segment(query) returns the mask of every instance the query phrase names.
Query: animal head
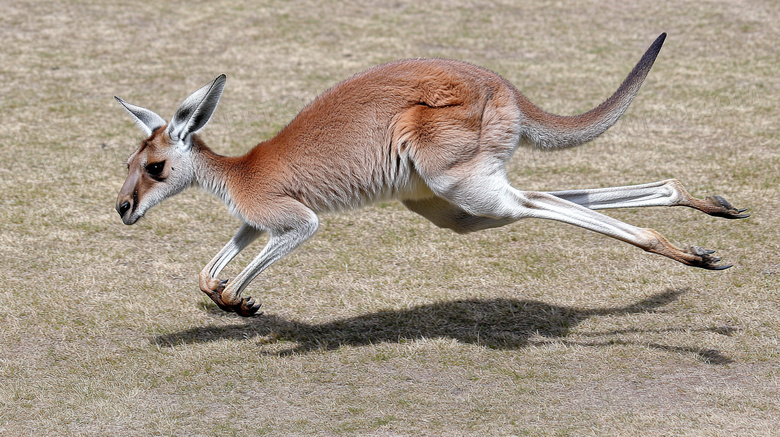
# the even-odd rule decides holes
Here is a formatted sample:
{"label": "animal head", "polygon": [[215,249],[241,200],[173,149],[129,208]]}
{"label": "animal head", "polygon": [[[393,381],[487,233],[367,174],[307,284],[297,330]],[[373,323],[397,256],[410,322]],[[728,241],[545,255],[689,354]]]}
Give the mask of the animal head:
{"label": "animal head", "polygon": [[196,167],[193,135],[207,124],[215,110],[224,88],[226,79],[225,75],[221,75],[211,82],[202,87],[183,101],[174,114],[170,123],[152,111],[126,102],[118,97],[114,97],[133,118],[138,126],[143,130],[147,137],[127,161],[128,175],[117,197],[116,209],[125,224],[132,225],[145,214],[149,209],[163,200],[180,192],[191,185],[195,180]]}

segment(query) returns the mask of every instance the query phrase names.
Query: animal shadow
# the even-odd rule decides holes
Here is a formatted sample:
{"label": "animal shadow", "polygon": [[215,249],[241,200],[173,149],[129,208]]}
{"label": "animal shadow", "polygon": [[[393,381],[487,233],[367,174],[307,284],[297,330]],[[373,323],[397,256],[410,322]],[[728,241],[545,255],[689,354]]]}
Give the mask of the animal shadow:
{"label": "animal shadow", "polygon": [[[499,349],[520,349],[529,345],[532,338],[549,339],[593,347],[631,343],[623,340],[577,342],[565,340],[571,329],[591,316],[619,315],[652,312],[677,299],[687,289],[679,289],[663,292],[631,305],[616,308],[582,309],[547,304],[539,301],[510,299],[472,299],[433,303],[405,309],[381,311],[319,324],[309,324],[271,315],[265,315],[249,319],[243,323],[224,326],[200,327],[153,337],[152,343],[163,347],[228,339],[269,338],[276,342],[288,342],[294,345],[278,354],[283,355],[306,353],[315,350],[333,350],[343,345],[360,346],[381,343],[410,341],[427,338],[451,338],[461,342]],[[718,351],[692,347],[659,345],[650,343],[650,347],[677,353],[691,353],[711,364],[725,364],[732,361]],[[698,329],[730,335],[729,328],[715,327]],[[613,331],[588,335],[606,337],[628,333],[628,331]],[[681,329],[669,328],[661,331],[673,331]],[[650,332],[643,329],[631,332]]]}

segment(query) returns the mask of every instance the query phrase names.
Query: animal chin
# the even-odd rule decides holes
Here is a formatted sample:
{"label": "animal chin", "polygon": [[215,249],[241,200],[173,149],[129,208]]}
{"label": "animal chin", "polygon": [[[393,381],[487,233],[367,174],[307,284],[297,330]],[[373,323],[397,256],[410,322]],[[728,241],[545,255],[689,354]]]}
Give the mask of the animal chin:
{"label": "animal chin", "polygon": [[143,217],[143,214],[141,214],[137,215],[131,212],[127,217],[123,217],[122,220],[125,225],[132,225],[134,224]]}

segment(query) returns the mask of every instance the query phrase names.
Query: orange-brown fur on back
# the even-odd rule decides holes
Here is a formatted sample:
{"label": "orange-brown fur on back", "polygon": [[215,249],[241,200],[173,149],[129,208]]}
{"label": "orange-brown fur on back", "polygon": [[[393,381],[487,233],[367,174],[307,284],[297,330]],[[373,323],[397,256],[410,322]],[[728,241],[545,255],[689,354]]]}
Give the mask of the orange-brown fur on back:
{"label": "orange-brown fur on back", "polygon": [[519,142],[519,112],[515,99],[516,89],[495,73],[466,63],[434,59],[417,59],[400,61],[376,67],[353,77],[328,90],[309,105],[275,137],[257,146],[239,161],[241,177],[229,185],[239,205],[249,203],[261,204],[253,193],[241,193],[263,185],[262,192],[272,196],[291,196],[316,212],[356,207],[374,199],[392,197],[404,199],[432,195],[417,173],[438,168],[457,167],[484,153],[510,155]]}

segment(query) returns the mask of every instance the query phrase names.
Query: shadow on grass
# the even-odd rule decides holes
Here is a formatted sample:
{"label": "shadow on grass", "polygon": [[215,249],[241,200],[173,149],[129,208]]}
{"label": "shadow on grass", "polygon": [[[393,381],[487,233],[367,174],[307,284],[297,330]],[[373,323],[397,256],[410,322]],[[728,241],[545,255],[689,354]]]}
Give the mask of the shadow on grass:
{"label": "shadow on grass", "polygon": [[[308,324],[271,315],[254,317],[233,325],[201,327],[153,337],[152,342],[163,347],[228,339],[246,339],[256,337],[268,337],[277,342],[289,342],[296,345],[278,354],[284,355],[305,353],[314,350],[333,350],[343,345],[360,346],[379,343],[409,341],[426,338],[452,338],[464,343],[478,344],[486,347],[500,349],[519,349],[532,344],[543,344],[546,338],[568,344],[596,347],[634,343],[616,339],[604,341],[580,342],[564,340],[571,329],[587,318],[594,316],[621,315],[651,312],[675,300],[687,289],[665,291],[632,305],[617,308],[583,309],[550,305],[543,302],[511,299],[476,299],[434,303],[401,310],[386,310],[321,324]],[[693,347],[669,346],[653,343],[641,343],[649,347],[676,353],[690,353],[711,364],[726,364],[732,361],[718,351]],[[624,330],[589,334],[585,336],[609,337],[628,333],[690,331],[686,329],[669,328],[662,330]],[[714,327],[698,330],[716,332],[726,335],[731,333],[728,328]]]}

